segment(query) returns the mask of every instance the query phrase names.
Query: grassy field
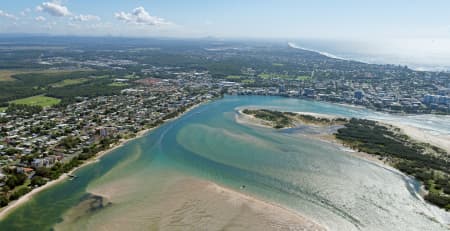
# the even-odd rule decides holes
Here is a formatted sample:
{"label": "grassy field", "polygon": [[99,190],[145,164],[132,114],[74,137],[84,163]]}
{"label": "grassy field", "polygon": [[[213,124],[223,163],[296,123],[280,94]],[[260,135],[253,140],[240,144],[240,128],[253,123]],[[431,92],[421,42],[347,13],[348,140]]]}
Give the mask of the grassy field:
{"label": "grassy field", "polygon": [[129,75],[124,76],[125,78],[130,79],[139,78],[138,74],[137,76],[136,73],[133,72],[132,74],[127,74]]}
{"label": "grassy field", "polygon": [[29,73],[44,74],[54,75],[56,76],[57,74],[64,73],[74,72],[75,70],[30,70],[0,70],[0,82],[5,81],[13,81],[17,80],[13,78],[14,75],[23,74],[31,74]]}
{"label": "grassy field", "polygon": [[269,73],[262,73],[257,76],[264,79],[278,78],[283,79],[292,79],[294,78],[288,75],[283,74]]}
{"label": "grassy field", "polygon": [[297,80],[306,81],[304,80],[309,80],[312,78],[309,76],[299,76],[298,75]]}
{"label": "grassy field", "polygon": [[255,82],[255,80],[251,79],[247,79],[240,81],[245,84],[251,84]]}
{"label": "grassy field", "polygon": [[280,63],[275,63],[271,64],[274,66],[281,67],[285,65],[281,63]]}
{"label": "grassy field", "polygon": [[44,107],[48,107],[60,103],[61,100],[56,98],[44,96],[45,95],[37,95],[39,96],[34,96],[26,98],[11,101],[8,103],[21,104],[32,105],[36,105]]}
{"label": "grassy field", "polygon": [[128,83],[116,82],[108,84],[108,86],[115,87],[124,87],[130,85]]}
{"label": "grassy field", "polygon": [[270,74],[264,73],[262,73],[257,76],[264,79],[268,79],[271,78],[272,75]]}
{"label": "grassy field", "polygon": [[0,112],[5,112],[7,108],[8,107],[0,107]]}
{"label": "grassy field", "polygon": [[109,75],[102,75],[100,76],[91,76],[91,78],[98,79],[103,79],[113,77]]}
{"label": "grassy field", "polygon": [[53,84],[52,87],[63,87],[73,85],[80,84],[88,81],[90,79],[84,78],[80,78],[78,79],[66,79],[60,82]]}
{"label": "grassy field", "polygon": [[241,79],[241,76],[235,75],[230,75],[226,77],[226,79],[231,80],[237,80]]}

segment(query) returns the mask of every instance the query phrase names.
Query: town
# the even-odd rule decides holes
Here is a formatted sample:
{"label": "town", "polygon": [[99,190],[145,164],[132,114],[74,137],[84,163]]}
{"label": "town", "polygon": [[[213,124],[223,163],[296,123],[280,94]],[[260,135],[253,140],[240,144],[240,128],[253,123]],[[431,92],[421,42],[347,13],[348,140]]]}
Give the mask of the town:
{"label": "town", "polygon": [[14,200],[36,187],[40,186],[79,165],[99,152],[109,149],[133,137],[138,133],[157,126],[167,120],[175,117],[191,107],[200,103],[220,96],[219,88],[215,87],[211,84],[204,84],[205,77],[190,81],[183,79],[172,80],[154,79],[140,79],[135,88],[124,89],[117,95],[88,98],[78,97],[79,102],[63,107],[36,108],[32,106],[18,105],[10,107],[6,113],[2,113],[0,137],[0,167],[2,171],[0,175],[0,188],[3,193],[0,196],[0,206],[6,206],[10,200]]}
{"label": "town", "polygon": [[[99,154],[126,141],[179,115],[191,107],[227,94],[234,95],[269,95],[356,105],[379,111],[415,114],[419,113],[450,114],[450,74],[443,72],[425,72],[412,70],[404,66],[368,64],[359,62],[330,58],[319,54],[282,45],[263,47],[268,44],[250,46],[234,43],[228,44],[202,43],[200,47],[188,42],[173,41],[169,43],[150,40],[147,48],[142,48],[140,43],[131,47],[115,44],[95,49],[90,46],[80,55],[78,46],[62,52],[58,50],[41,51],[37,58],[25,50],[15,50],[14,56],[0,67],[6,70],[24,66],[35,68],[40,71],[6,71],[0,86],[0,206],[6,206],[9,202],[17,199],[31,190],[59,177]],[[35,99],[50,100],[49,104],[35,105]],[[178,50],[171,50],[171,45],[184,47]],[[12,46],[2,52],[7,55]]]}
{"label": "town", "polygon": [[381,84],[351,81],[343,79],[338,80],[318,81],[313,81],[285,80],[277,78],[273,78],[265,81],[263,85],[271,87],[256,87],[237,84],[229,82],[228,94],[247,95],[274,95],[307,99],[363,106],[370,109],[392,113],[413,113],[411,114],[423,113],[450,114],[450,86],[445,84],[448,78],[438,79],[434,79],[428,78],[415,83],[416,87],[413,89],[404,87],[407,83],[394,81],[387,84]]}

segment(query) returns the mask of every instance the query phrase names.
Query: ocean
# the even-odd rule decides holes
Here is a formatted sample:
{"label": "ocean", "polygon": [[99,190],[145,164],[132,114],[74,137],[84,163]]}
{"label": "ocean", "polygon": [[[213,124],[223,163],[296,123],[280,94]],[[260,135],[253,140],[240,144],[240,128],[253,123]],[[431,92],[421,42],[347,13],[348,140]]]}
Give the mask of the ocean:
{"label": "ocean", "polygon": [[330,57],[363,62],[373,64],[392,64],[396,65],[407,66],[415,70],[424,71],[441,71],[450,72],[450,39],[426,38],[420,38],[414,39],[408,38],[406,39],[355,40],[331,40],[318,39],[310,40],[306,39],[290,41],[288,42],[296,47],[317,52]]}

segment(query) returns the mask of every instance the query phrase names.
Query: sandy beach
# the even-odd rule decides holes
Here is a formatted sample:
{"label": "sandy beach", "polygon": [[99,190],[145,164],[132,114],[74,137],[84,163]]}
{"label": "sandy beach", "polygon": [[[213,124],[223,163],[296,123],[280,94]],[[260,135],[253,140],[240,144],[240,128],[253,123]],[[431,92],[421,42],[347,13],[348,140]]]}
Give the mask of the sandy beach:
{"label": "sandy beach", "polygon": [[269,128],[273,128],[273,126],[270,122],[260,119],[259,119],[252,115],[250,115],[243,113],[243,110],[245,109],[239,109],[236,114],[235,117],[236,122],[247,125],[261,127]]}
{"label": "sandy beach", "polygon": [[[135,137],[128,139],[122,139],[111,148],[100,152],[96,154],[93,158],[89,159],[79,166],[71,170],[70,172],[62,174],[59,178],[48,182],[44,185],[40,187],[34,189],[28,193],[24,195],[15,201],[11,201],[8,205],[0,209],[0,221],[4,218],[11,212],[16,208],[30,200],[35,195],[55,185],[64,181],[65,180],[76,171],[86,166],[99,161],[101,157],[110,153],[114,150],[123,146],[128,142],[142,137],[151,131],[158,128],[159,126],[151,128],[142,130],[137,133]],[[203,102],[194,105],[176,117],[163,121],[165,123],[179,118],[190,111],[201,105]]]}
{"label": "sandy beach", "polygon": [[391,122],[386,122],[394,126],[399,128],[407,135],[411,138],[417,141],[421,142],[428,143],[441,148],[445,150],[449,153],[450,153],[450,135],[434,134],[431,133],[419,128],[399,123]]}

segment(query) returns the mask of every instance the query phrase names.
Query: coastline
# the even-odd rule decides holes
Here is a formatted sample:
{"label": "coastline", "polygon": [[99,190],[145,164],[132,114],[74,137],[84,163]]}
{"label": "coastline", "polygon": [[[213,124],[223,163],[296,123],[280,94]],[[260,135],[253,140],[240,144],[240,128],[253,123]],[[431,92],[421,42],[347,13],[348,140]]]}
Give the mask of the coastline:
{"label": "coastline", "polygon": [[[417,142],[427,143],[441,148],[446,151],[450,154],[450,135],[442,135],[434,134],[426,132],[422,129],[415,127],[411,125],[407,125],[400,122],[390,121],[374,120],[387,126],[392,126],[398,128],[403,133],[408,136],[413,140]],[[323,141],[335,144],[340,146],[343,148],[350,150],[343,150],[352,154],[352,155],[361,157],[367,160],[373,161],[382,164],[386,166],[392,167],[391,165],[373,155],[366,153],[356,151],[347,147],[340,142],[331,135],[327,134],[323,134],[319,135],[312,135],[306,137],[314,137]],[[248,115],[242,112],[245,108],[238,108],[235,118],[237,122],[247,125],[269,128],[274,128],[270,123],[263,120],[257,118],[252,115]],[[349,119],[348,117],[344,117],[326,114],[299,111],[294,113],[313,116],[328,119],[345,118]],[[309,123],[305,125],[311,126]]]}
{"label": "coastline", "polygon": [[[384,157],[356,150],[348,146],[343,142],[338,139],[332,133],[325,133],[309,135],[302,133],[296,134],[297,135],[309,139],[317,140],[335,145],[344,152],[349,155],[369,162],[380,167],[398,174],[408,179],[414,179],[421,183],[421,187],[415,191],[416,195],[424,202],[428,205],[437,210],[441,210],[442,208],[431,202],[426,200],[424,196],[428,194],[428,190],[425,189],[424,182],[415,178],[415,177],[406,173],[395,167],[395,163]],[[432,145],[441,148],[450,154],[450,136],[445,136],[427,133],[419,128],[409,125],[402,124],[401,122],[388,122],[377,120],[373,120],[388,127],[392,126],[397,129],[403,134],[409,137],[414,142],[419,142]],[[259,123],[259,121],[264,121],[253,116],[245,114],[241,112],[244,109],[240,109],[239,114],[236,114],[236,122],[247,125],[272,128]],[[325,115],[318,113],[312,113],[294,112],[296,113],[331,119],[332,118],[340,118],[337,116]],[[303,125],[314,127],[313,125],[306,123]],[[283,129],[290,129],[287,127]]]}
{"label": "coastline", "polygon": [[250,115],[243,113],[243,110],[245,109],[238,109],[236,112],[235,119],[237,123],[254,126],[259,127],[268,128],[272,128],[273,130],[273,125],[269,122],[259,119],[252,115]]}
{"label": "coastline", "polygon": [[32,199],[33,196],[62,182],[65,180],[76,171],[86,166],[94,163],[100,160],[102,157],[123,146],[127,143],[133,140],[140,138],[144,136],[148,133],[158,128],[168,122],[178,119],[192,110],[203,104],[208,101],[202,101],[197,104],[193,105],[177,116],[163,121],[163,123],[157,126],[150,128],[142,130],[136,133],[136,136],[128,139],[123,139],[113,145],[113,146],[106,150],[101,151],[96,154],[90,159],[66,173],[64,173],[58,178],[54,180],[48,181],[45,185],[35,188],[15,201],[11,201],[8,205],[0,209],[0,221],[7,217],[12,211]]}
{"label": "coastline", "polygon": [[442,148],[450,154],[450,136],[448,135],[441,135],[431,134],[427,132],[426,132],[422,129],[409,125],[406,125],[399,122],[383,122],[385,123],[394,126],[398,128],[412,139],[419,142],[428,143],[435,146]]}
{"label": "coastline", "polygon": [[[357,151],[349,148],[344,145],[340,142],[331,134],[326,134],[310,135],[300,134],[301,136],[306,138],[320,140],[320,141],[336,145],[341,148],[341,150],[347,153],[352,156],[363,159],[382,166],[383,167],[387,167],[392,170],[397,170],[384,161],[379,159],[375,156],[367,153]],[[260,127],[269,128],[273,129],[273,127],[269,125],[265,125],[264,121],[255,117],[251,115],[248,115],[242,112],[243,108],[238,111],[239,114],[236,115],[236,122],[247,125]],[[336,116],[325,114],[309,112],[294,112],[294,113],[330,119],[335,119],[340,117]]]}

